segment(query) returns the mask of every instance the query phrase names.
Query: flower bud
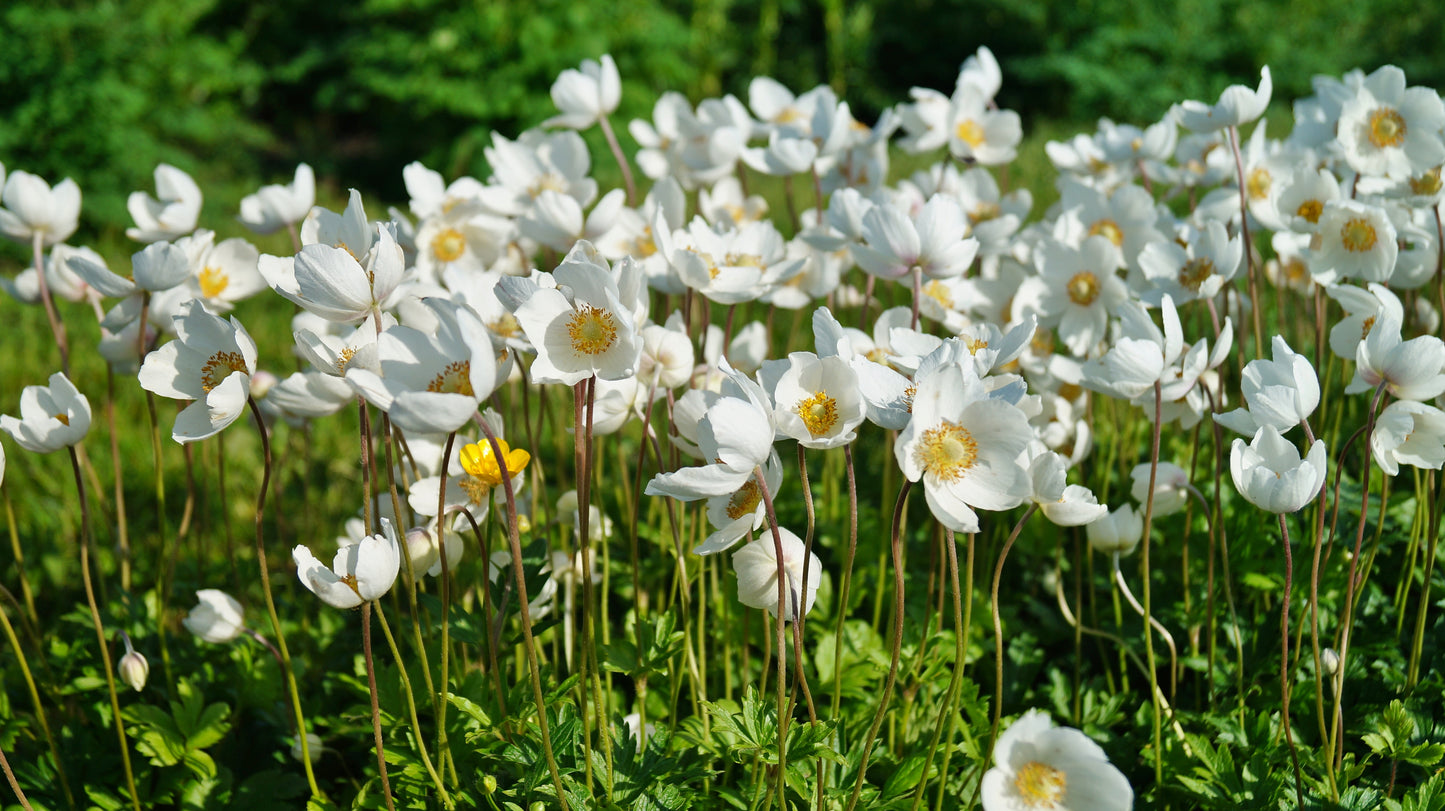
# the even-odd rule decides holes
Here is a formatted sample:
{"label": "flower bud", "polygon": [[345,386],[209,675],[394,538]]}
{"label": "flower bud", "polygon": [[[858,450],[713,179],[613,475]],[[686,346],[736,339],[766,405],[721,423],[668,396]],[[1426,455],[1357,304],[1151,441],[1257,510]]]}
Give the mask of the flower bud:
{"label": "flower bud", "polygon": [[134,650],[128,636],[124,636],[127,652],[118,663],[117,670],[121,680],[137,692],[142,691],[147,681],[149,666],[145,657]]}
{"label": "flower bud", "polygon": [[1340,658],[1337,652],[1330,648],[1324,648],[1320,654],[1320,667],[1323,674],[1328,677],[1332,678],[1337,675],[1340,665]]}
{"label": "flower bud", "polygon": [[495,793],[498,787],[498,783],[495,777],[491,775],[485,775],[481,781],[483,792],[487,795],[491,795]]}
{"label": "flower bud", "polygon": [[[312,763],[314,764],[319,761],[323,748],[323,743],[320,737],[313,733],[306,733],[307,752]],[[302,748],[299,740],[296,740],[291,747],[290,753],[293,759],[299,761],[303,758]]]}
{"label": "flower bud", "polygon": [[257,370],[251,377],[249,390],[252,397],[258,400],[265,398],[270,391],[279,381],[275,374],[262,370]]}
{"label": "flower bud", "polygon": [[545,811],[545,805],[540,801],[534,801],[529,807],[529,811]]}

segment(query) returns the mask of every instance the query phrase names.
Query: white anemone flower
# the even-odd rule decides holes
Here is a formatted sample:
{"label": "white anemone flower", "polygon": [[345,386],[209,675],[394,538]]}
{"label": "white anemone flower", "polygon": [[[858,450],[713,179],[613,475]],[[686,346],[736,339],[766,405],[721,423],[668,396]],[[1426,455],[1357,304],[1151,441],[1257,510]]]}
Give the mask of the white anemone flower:
{"label": "white anemone flower", "polygon": [[319,561],[305,545],[297,545],[292,552],[300,582],[329,605],[342,610],[358,607],[364,602],[379,599],[390,590],[399,572],[401,550],[397,532],[390,520],[382,518],[383,534],[368,536],[358,543],[345,545],[338,549],[330,569]]}
{"label": "white anemone flower", "polygon": [[[693,549],[693,554],[704,556],[727,550],[743,538],[761,527],[766,516],[766,505],[762,498],[762,491],[755,477],[747,479],[734,493],[710,497],[707,501],[707,514],[710,524],[716,529],[704,541]],[[776,453],[772,453],[762,467],[764,481],[770,494],[779,492],[783,473],[781,462]]]}
{"label": "white anemone flower", "polygon": [[1271,513],[1291,513],[1297,511],[1314,498],[1325,481],[1327,464],[1326,447],[1323,440],[1316,440],[1305,457],[1301,457],[1297,448],[1282,437],[1272,426],[1263,425],[1247,445],[1243,439],[1236,439],[1231,448],[1230,469],[1236,488],[1247,501]]}
{"label": "white anemone flower", "polygon": [[256,368],[256,345],[239,321],[232,317],[229,323],[210,313],[198,301],[185,302],[174,322],[177,338],[148,354],[139,372],[139,382],[144,389],[166,398],[194,401],[178,414],[171,437],[179,443],[195,442],[215,435],[236,420],[245,411],[250,389],[250,379]]}
{"label": "white anemone flower", "polygon": [[269,284],[284,297],[305,309],[331,321],[342,323],[353,323],[386,308],[402,279],[405,268],[404,254],[391,228],[385,225],[376,230],[363,225],[362,236],[350,235],[351,239],[360,239],[369,243],[366,252],[357,255],[343,239],[340,247],[324,243],[306,244],[295,257],[294,266],[288,260],[262,256],[258,267]]}
{"label": "white anemone flower", "polygon": [[894,279],[906,277],[914,268],[933,280],[962,275],[978,254],[979,240],[967,236],[969,222],[957,201],[945,195],[935,195],[913,216],[895,204],[874,205],[863,218],[864,243],[853,246],[854,258],[866,272],[875,276]]}
{"label": "white anemone flower", "polygon": [[551,98],[561,113],[543,122],[544,127],[563,127],[579,130],[586,129],[603,117],[615,112],[619,104],[621,89],[619,72],[611,56],[604,54],[599,61],[584,59],[579,69],[565,69],[551,87]]}
{"label": "white anemone flower", "polygon": [[1133,790],[1121,771],[1109,762],[1103,750],[1080,730],[1066,727],[1056,727],[1045,712],[1035,709],[1027,712],[1001,734],[994,749],[994,766],[982,778],[981,792],[984,811],[1018,811],[1022,809],[1048,809],[1052,811],[1126,811],[1133,806]]}
{"label": "white anemone flower", "polygon": [[1445,122],[1445,105],[1436,91],[1425,87],[1406,88],[1406,77],[1401,68],[1387,64],[1368,76],[1341,108],[1338,123],[1338,141],[1346,161],[1351,168],[1362,174],[1403,179],[1438,166],[1445,160],[1445,142],[1440,134]]}
{"label": "white anemone flower", "polygon": [[772,405],[767,395],[757,383],[732,369],[725,360],[720,363],[725,378],[723,394],[710,404],[696,425],[695,432],[698,455],[710,463],[656,475],[647,485],[646,494],[669,496],[686,502],[713,496],[731,495],[738,491],[772,455],[776,431]]}
{"label": "white anemone flower", "polygon": [[1398,475],[1399,464],[1405,464],[1420,468],[1439,470],[1445,463],[1445,412],[1427,404],[1400,399],[1384,409],[1377,418],[1373,432],[1370,437],[1372,453],[1376,462],[1387,475]]}
{"label": "white anemone flower", "polygon": [[1326,202],[1318,222],[1320,242],[1312,268],[1316,282],[1329,285],[1341,278],[1355,278],[1370,282],[1387,282],[1394,271],[1399,252],[1396,229],[1385,210],[1379,207],[1347,199]]}
{"label": "white anemone flower", "polygon": [[788,356],[787,368],[778,379],[774,392],[776,422],[780,432],[811,448],[840,447],[856,439],[856,430],[865,417],[865,404],[859,390],[857,374],[845,360],[837,357],[820,358],[812,353],[794,352]]}
{"label": "white anemone flower", "polygon": [[[1152,517],[1158,518],[1177,513],[1185,507],[1192,486],[1187,471],[1173,463],[1160,461],[1153,473],[1155,479]],[[1150,487],[1151,465],[1146,462],[1138,465],[1131,471],[1131,496],[1142,505],[1148,504]]]}
{"label": "white anemone flower", "polygon": [[1033,436],[1025,415],[1017,406],[991,397],[971,364],[948,363],[917,382],[911,421],[895,442],[896,460],[909,481],[923,481],[928,504],[937,520],[956,532],[977,532],[980,526],[974,508],[1003,511],[1019,505],[1032,493],[1027,474],[1017,460]]}
{"label": "white anemone flower", "polygon": [[220,644],[232,641],[245,632],[244,610],[240,602],[222,590],[205,589],[196,591],[198,603],[181,622],[192,633],[207,643]]}
{"label": "white anemone flower", "polygon": [[1401,323],[1390,313],[1382,318],[1356,347],[1355,356],[1356,367],[1354,376],[1345,389],[1346,394],[1361,393],[1383,384],[1388,393],[1402,400],[1429,401],[1445,392],[1445,341],[1427,334],[1404,342],[1401,337]]}
{"label": "white anemone flower", "polygon": [[1133,552],[1142,539],[1143,531],[1143,517],[1132,505],[1126,504],[1086,526],[1086,536],[1092,549],[1106,555],[1127,555]]}
{"label": "white anemone flower", "polygon": [[52,188],[43,178],[23,171],[15,171],[5,177],[0,210],[0,232],[14,240],[29,244],[37,234],[45,247],[65,242],[77,229],[82,193],[74,180],[66,178]]}
{"label": "white anemone flower", "polygon": [[1272,94],[1272,82],[1269,67],[1265,65],[1261,71],[1261,81],[1256,91],[1242,85],[1232,85],[1225,89],[1216,103],[1211,106],[1198,101],[1188,100],[1175,105],[1174,109],[1179,124],[1185,128],[1200,133],[1213,132],[1231,126],[1235,127],[1254,120],[1260,116],[1268,105]]}
{"label": "white anemone flower", "polygon": [[1140,252],[1138,263],[1153,289],[1141,294],[1142,301],[1156,307],[1166,294],[1180,304],[1199,299],[1214,299],[1239,270],[1243,256],[1242,239],[1237,236],[1230,238],[1221,222],[1212,221],[1185,246],[1173,241],[1154,241]]}
{"label": "white anemone flower", "polygon": [[91,424],[91,409],[87,398],[81,394],[63,373],[57,372],[50,377],[48,386],[26,386],[22,392],[20,400],[20,418],[0,414],[0,430],[4,430],[24,449],[37,453],[49,453],[62,447],[75,446],[84,438]]}
{"label": "white anemone flower", "polygon": [[261,235],[271,234],[283,227],[292,226],[304,220],[315,203],[315,183],[313,170],[308,164],[302,163],[297,166],[292,184],[287,185],[273,184],[264,186],[258,191],[243,198],[240,204],[240,213],[237,219],[250,230]]}
{"label": "white anemone flower", "polygon": [[1273,339],[1273,360],[1257,359],[1246,364],[1240,387],[1246,406],[1214,417],[1219,424],[1246,435],[1253,435],[1261,425],[1269,424],[1282,434],[1307,419],[1319,404],[1320,388],[1314,367],[1306,357],[1293,351],[1283,337],[1276,335]]}
{"label": "white anemone flower", "polygon": [[[738,582],[738,600],[747,607],[764,609],[774,616],[779,616],[779,565],[776,541],[770,530],[734,553],[732,559]],[[782,614],[784,620],[791,621],[808,612],[814,603],[821,579],[822,565],[816,554],[807,552],[805,544],[796,534],[785,528],[778,527],[783,559],[781,566],[784,578],[784,604]],[[808,570],[806,584],[803,579],[805,562]]]}
{"label": "white anemone flower", "polygon": [[408,433],[446,433],[457,430],[474,416],[481,401],[489,397],[498,384],[496,359],[487,329],[469,307],[445,299],[427,298],[415,314],[421,319],[416,326],[397,326],[384,331],[377,339],[378,371],[351,365],[346,368],[345,377],[366,400],[386,412],[397,427]]}
{"label": "white anemone flower", "polygon": [[154,242],[162,240],[174,240],[195,230],[202,205],[202,192],[193,179],[185,172],[171,165],[162,163],[157,166],[154,173],[157,196],[153,197],[142,191],[133,192],[128,197],[127,208],[137,226],[126,230],[128,238],[141,242]]}
{"label": "white anemone flower", "polygon": [[[1035,298],[1031,303],[1022,305],[1024,310],[1035,312],[1041,326],[1056,328],[1072,355],[1083,356],[1089,354],[1106,336],[1109,312],[1128,298],[1128,288],[1116,272],[1123,265],[1123,258],[1115,244],[1105,236],[1089,236],[1077,250],[1052,239],[1034,256],[1040,275],[1026,285]],[[1019,300],[1026,299],[1025,289],[1020,288]]]}
{"label": "white anemone flower", "polygon": [[1066,484],[1066,467],[1064,458],[1052,451],[1045,451],[1035,457],[1028,468],[1033,491],[1031,499],[1037,504],[1046,518],[1057,526],[1084,526],[1097,521],[1108,513],[1108,506],[1099,504],[1092,491],[1083,486]]}
{"label": "white anemone flower", "polygon": [[543,286],[530,279],[507,277],[498,282],[498,296],[513,314],[537,352],[530,374],[535,382],[574,385],[592,375],[612,381],[636,375],[642,350],[639,330],[632,308],[624,305],[642,286],[640,265],[626,257],[611,269],[590,242],[579,241],[552,275],[539,274],[543,282],[552,281],[556,286]]}

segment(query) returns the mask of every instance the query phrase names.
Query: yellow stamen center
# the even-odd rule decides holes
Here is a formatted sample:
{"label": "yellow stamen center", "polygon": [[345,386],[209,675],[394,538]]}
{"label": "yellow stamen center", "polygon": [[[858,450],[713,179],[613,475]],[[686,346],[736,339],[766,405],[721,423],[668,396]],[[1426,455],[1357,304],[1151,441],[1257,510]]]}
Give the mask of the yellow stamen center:
{"label": "yellow stamen center", "polygon": [[476,395],[470,381],[470,361],[455,361],[447,365],[427,386],[427,392],[461,394],[471,397]]}
{"label": "yellow stamen center", "polygon": [[1272,186],[1272,176],[1268,169],[1261,167],[1256,167],[1249,172],[1246,179],[1246,190],[1250,200],[1264,200],[1268,195]]}
{"label": "yellow stamen center", "polygon": [[68,414],[64,413],[58,413],[52,416],[63,425],[69,426],[69,421]]}
{"label": "yellow stamen center", "polygon": [[1340,234],[1344,247],[1351,252],[1364,252],[1373,249],[1378,241],[1374,226],[1367,219],[1357,217],[1347,221],[1341,229]]}
{"label": "yellow stamen center", "polygon": [[1375,148],[1380,149],[1400,146],[1405,139],[1407,128],[1405,120],[1393,107],[1379,107],[1374,110],[1369,117],[1367,139]]}
{"label": "yellow stamen center", "polygon": [[1102,219],[1091,225],[1088,231],[1088,236],[1103,236],[1116,246],[1122,246],[1124,239],[1124,233],[1117,223],[1111,219]]}
{"label": "yellow stamen center", "polygon": [[593,307],[587,304],[582,304],[580,309],[574,313],[567,323],[567,331],[574,351],[588,355],[599,355],[613,346],[617,340],[617,329],[613,315],[607,310]]}
{"label": "yellow stamen center", "polygon": [[977,225],[984,222],[998,218],[1002,212],[1001,208],[997,203],[987,202],[980,202],[967,215],[972,225]]}
{"label": "yellow stamen center", "polygon": [[438,262],[449,263],[455,261],[464,254],[466,247],[466,239],[460,232],[452,228],[446,228],[437,233],[431,242],[432,251]]}
{"label": "yellow stamen center", "polygon": [[637,239],[633,241],[630,252],[633,257],[641,259],[649,257],[657,253],[657,249],[651,226],[645,226],[643,232]]}
{"label": "yellow stamen center", "polygon": [[214,353],[202,367],[202,387],[204,391],[209,392],[219,385],[233,372],[249,373],[244,358],[239,352],[223,352]]}
{"label": "yellow stamen center", "polygon": [[1031,761],[1018,770],[1013,786],[1028,808],[1051,809],[1057,808],[1066,791],[1066,776],[1064,772],[1037,761]]}
{"label": "yellow stamen center", "polygon": [[1313,224],[1317,223],[1323,211],[1323,203],[1319,200],[1312,199],[1302,202],[1297,209],[1296,214]]}
{"label": "yellow stamen center", "polygon": [[338,374],[344,375],[350,363],[353,359],[356,353],[356,349],[348,346],[342,349],[338,356],[336,367]]}
{"label": "yellow stamen center", "polygon": [[1097,299],[1101,291],[1101,286],[1098,279],[1092,271],[1082,271],[1077,273],[1068,281],[1066,288],[1069,299],[1075,304],[1081,306],[1089,306]]}
{"label": "yellow stamen center", "polygon": [[1441,167],[1437,166],[1418,177],[1411,177],[1408,182],[1413,193],[1419,195],[1433,195],[1439,193],[1442,188]]}
{"label": "yellow stamen center", "polygon": [[942,482],[952,482],[964,475],[976,463],[978,450],[977,443],[968,430],[947,420],[942,420],[938,426],[924,431],[915,452],[918,464]]}
{"label": "yellow stamen center", "polygon": [[916,394],[916,385],[910,385],[904,389],[904,400],[907,412],[911,414],[912,412],[914,399]]}
{"label": "yellow stamen center", "polygon": [[725,264],[729,266],[759,268],[763,268],[764,264],[761,256],[755,254],[729,253],[725,258]]}
{"label": "yellow stamen center", "polygon": [[1214,274],[1214,267],[1210,259],[1201,257],[1192,259],[1185,263],[1178,274],[1178,281],[1181,286],[1193,293],[1198,293],[1202,284]]}
{"label": "yellow stamen center", "polygon": [[504,338],[513,338],[520,334],[521,330],[520,324],[512,313],[503,313],[499,318],[494,321],[487,323],[488,328],[498,335]]}
{"label": "yellow stamen center", "polygon": [[960,122],[956,127],[956,137],[975,149],[982,145],[985,140],[985,134],[981,125],[975,121],[970,119]]}
{"label": "yellow stamen center", "polygon": [[987,339],[976,338],[967,336],[961,336],[962,343],[968,350],[971,355],[976,355],[980,351],[988,348],[989,344]]}
{"label": "yellow stamen center", "polygon": [[922,292],[928,297],[934,300],[945,310],[952,310],[954,305],[954,300],[947,285],[938,280],[932,280],[923,286]]}
{"label": "yellow stamen center", "polygon": [[355,574],[345,574],[340,577],[340,581],[349,587],[351,590],[359,595],[359,588],[358,581]]}
{"label": "yellow stamen center", "polygon": [[755,480],[749,479],[730,497],[726,510],[726,514],[730,520],[737,520],[754,512],[761,500],[761,494]]}
{"label": "yellow stamen center", "polygon": [[544,191],[566,192],[566,180],[555,173],[549,172],[538,177],[528,189],[529,196],[535,200]]}
{"label": "yellow stamen center", "polygon": [[229,277],[222,268],[214,266],[205,266],[198,275],[198,280],[203,298],[217,298],[225,291],[229,284]]}
{"label": "yellow stamen center", "polygon": [[1076,400],[1085,392],[1080,385],[1071,383],[1060,383],[1057,392],[1060,397],[1071,402]]}
{"label": "yellow stamen center", "polygon": [[796,411],[812,437],[816,438],[828,434],[838,422],[836,403],[835,399],[829,396],[826,391],[818,391],[811,396],[802,400],[797,404]]}

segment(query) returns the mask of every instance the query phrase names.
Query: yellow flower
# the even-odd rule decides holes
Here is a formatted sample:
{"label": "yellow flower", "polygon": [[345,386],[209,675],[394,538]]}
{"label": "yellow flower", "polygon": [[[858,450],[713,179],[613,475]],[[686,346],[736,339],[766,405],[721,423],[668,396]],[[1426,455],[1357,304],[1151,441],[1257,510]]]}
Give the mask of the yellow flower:
{"label": "yellow flower", "polygon": [[[502,471],[489,441],[464,445],[460,452],[460,460],[463,468],[474,480],[489,487],[496,487],[502,483]],[[530,453],[521,449],[512,450],[504,440],[497,439],[497,444],[502,452],[508,474],[513,477],[519,474],[530,461]]]}

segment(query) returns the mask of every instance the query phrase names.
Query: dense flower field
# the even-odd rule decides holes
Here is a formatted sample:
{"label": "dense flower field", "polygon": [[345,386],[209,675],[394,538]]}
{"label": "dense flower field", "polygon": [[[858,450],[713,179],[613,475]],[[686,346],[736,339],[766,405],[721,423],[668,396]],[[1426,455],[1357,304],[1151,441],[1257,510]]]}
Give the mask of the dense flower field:
{"label": "dense flower field", "polygon": [[[42,307],[49,332],[22,339],[52,374],[4,396],[10,552],[0,610],[8,649],[0,744],[11,792],[23,808],[987,808],[1445,808],[1445,677],[1436,571],[1445,451],[1441,164],[1445,162],[1445,103],[1394,67],[1317,79],[1283,139],[1267,134],[1271,71],[1208,102],[1182,101],[1145,128],[1101,119],[1097,130],[1047,145],[1061,199],[1043,212],[1007,180],[1023,134],[1019,116],[994,104],[1004,77],[986,48],[964,62],[951,94],[922,88],[868,126],[825,86],[798,95],[765,76],[741,99],[665,96],[628,130],[641,150],[628,157],[611,127],[622,85],[610,57],[563,72],[551,89],[558,114],[537,130],[491,139],[486,180],[406,166],[410,208],[378,221],[355,189],[340,214],[316,204],[312,169],[244,198],[237,219],[281,254],[198,227],[203,190],[169,164],[129,200],[137,251],[127,261],[68,244],[82,212],[78,185],[0,167],[0,231],[30,249],[34,265],[2,281],[15,300]],[[599,188],[582,131],[599,127],[624,186]],[[908,178],[889,179],[897,149],[939,159]],[[29,455],[59,451],[72,467],[46,481]],[[77,516],[55,540],[27,510]]]}

